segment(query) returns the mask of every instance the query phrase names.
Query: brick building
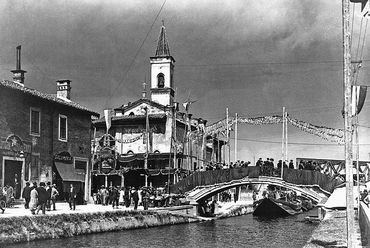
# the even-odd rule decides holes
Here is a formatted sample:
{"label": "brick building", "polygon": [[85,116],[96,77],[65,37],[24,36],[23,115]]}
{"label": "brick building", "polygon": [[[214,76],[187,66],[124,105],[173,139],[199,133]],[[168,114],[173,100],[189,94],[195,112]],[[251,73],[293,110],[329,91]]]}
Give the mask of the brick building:
{"label": "brick building", "polygon": [[21,70],[20,59],[20,47],[17,47],[17,63],[16,70],[12,71],[14,75],[13,81],[4,80],[0,82],[0,186],[12,185],[16,188],[16,196],[19,197],[21,189],[25,186],[25,181],[48,182],[56,183],[60,192],[66,192],[72,182],[79,191],[79,200],[88,200],[90,185],[89,169],[91,165],[91,145],[92,131],[91,126],[92,118],[99,118],[98,114],[84,107],[70,99],[71,91],[71,80],[57,80],[56,85],[56,94],[48,94],[26,87],[24,79],[25,71]]}

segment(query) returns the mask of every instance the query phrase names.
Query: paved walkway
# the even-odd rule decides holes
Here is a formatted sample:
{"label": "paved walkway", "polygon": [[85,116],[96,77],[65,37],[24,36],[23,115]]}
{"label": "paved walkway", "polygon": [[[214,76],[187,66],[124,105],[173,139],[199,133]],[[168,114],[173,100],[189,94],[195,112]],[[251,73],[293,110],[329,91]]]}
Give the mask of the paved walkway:
{"label": "paved walkway", "polygon": [[[76,213],[103,212],[112,211],[133,210],[133,205],[128,208],[121,206],[120,205],[118,209],[113,209],[111,205],[107,206],[98,205],[94,204],[80,205],[76,205],[76,210],[70,210],[69,205],[67,202],[57,202],[56,205],[56,210],[54,211],[46,211],[46,215],[58,214],[69,213]],[[23,204],[18,204],[11,208],[6,208],[4,214],[0,214],[0,218],[6,217],[17,216],[30,216],[32,215],[30,210],[29,209],[25,209]],[[139,206],[137,210],[143,210],[143,206]],[[40,210],[39,215],[42,215],[42,212]]]}

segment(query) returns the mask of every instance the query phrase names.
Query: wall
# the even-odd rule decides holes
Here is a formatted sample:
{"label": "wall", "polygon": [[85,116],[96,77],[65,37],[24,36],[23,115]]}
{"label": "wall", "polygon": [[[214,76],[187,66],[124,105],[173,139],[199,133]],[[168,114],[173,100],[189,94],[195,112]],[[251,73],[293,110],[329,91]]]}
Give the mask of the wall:
{"label": "wall", "polygon": [[25,242],[33,240],[63,238],[93,233],[97,233],[141,228],[145,228],[166,225],[186,223],[200,221],[195,217],[167,212],[137,211],[115,211],[113,212],[81,213],[50,215],[29,216],[2,218],[2,223],[0,226],[0,243],[4,244]]}

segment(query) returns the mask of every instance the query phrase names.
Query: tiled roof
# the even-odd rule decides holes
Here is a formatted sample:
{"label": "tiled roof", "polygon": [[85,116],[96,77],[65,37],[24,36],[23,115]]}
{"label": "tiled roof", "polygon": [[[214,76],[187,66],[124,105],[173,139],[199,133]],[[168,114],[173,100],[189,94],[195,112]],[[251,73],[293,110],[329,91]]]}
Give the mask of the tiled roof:
{"label": "tiled roof", "polygon": [[17,83],[10,81],[6,80],[2,80],[1,82],[0,80],[0,86],[1,86],[15,90],[18,90],[23,93],[38,97],[52,102],[57,103],[77,109],[88,112],[93,115],[95,116],[99,116],[99,114],[95,112],[90,110],[83,106],[75,102],[71,101],[67,101],[59,98],[54,94],[43,93],[34,89],[28,88]]}
{"label": "tiled roof", "polygon": [[[112,119],[112,123],[113,121],[126,120],[136,120],[145,119],[145,115],[125,115],[123,116],[113,116]],[[166,114],[149,114],[149,119],[161,119],[166,117]],[[105,118],[103,117],[93,122],[94,124],[105,123]]]}
{"label": "tiled roof", "polygon": [[155,57],[157,57],[170,56],[170,52],[168,43],[166,35],[166,33],[164,25],[162,25],[160,32],[159,39],[158,37],[158,42]]}

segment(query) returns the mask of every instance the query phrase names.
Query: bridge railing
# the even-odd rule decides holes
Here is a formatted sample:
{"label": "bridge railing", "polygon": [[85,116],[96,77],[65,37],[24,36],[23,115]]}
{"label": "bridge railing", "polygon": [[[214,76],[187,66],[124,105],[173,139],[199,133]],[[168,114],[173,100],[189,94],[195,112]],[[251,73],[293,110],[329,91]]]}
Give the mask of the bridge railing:
{"label": "bridge railing", "polygon": [[331,193],[333,192],[336,186],[343,183],[343,181],[337,178],[334,178],[328,175],[326,175],[317,171],[307,170],[300,170],[294,169],[284,168],[283,175],[283,179],[285,182],[292,183],[298,185],[318,185],[324,190]]}
{"label": "bridge railing", "polygon": [[192,174],[183,179],[176,184],[171,186],[170,189],[172,193],[184,193],[193,189],[198,186],[202,186],[215,184],[227,182],[244,178],[248,176],[251,177],[259,177],[259,167],[252,166],[254,167],[244,167],[229,169],[225,169],[205,171],[199,171]]}
{"label": "bridge railing", "polygon": [[[260,167],[251,166],[249,167],[243,167],[239,168],[215,170],[207,171],[199,171],[194,173],[183,179],[176,184],[170,186],[170,191],[173,193],[184,193],[189,191],[199,186],[203,186],[216,184],[228,182],[235,180],[241,179],[247,177],[253,178],[257,178],[261,175],[265,174],[260,172]],[[331,177],[316,171],[300,170],[284,168],[283,175],[283,180],[289,183],[300,185],[305,185],[309,186],[316,185],[320,186],[324,191],[332,192],[336,186],[342,183],[342,181]]]}

